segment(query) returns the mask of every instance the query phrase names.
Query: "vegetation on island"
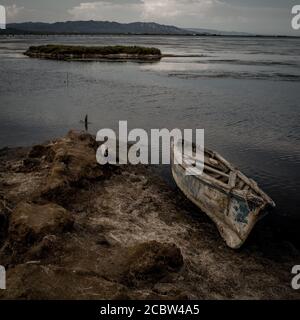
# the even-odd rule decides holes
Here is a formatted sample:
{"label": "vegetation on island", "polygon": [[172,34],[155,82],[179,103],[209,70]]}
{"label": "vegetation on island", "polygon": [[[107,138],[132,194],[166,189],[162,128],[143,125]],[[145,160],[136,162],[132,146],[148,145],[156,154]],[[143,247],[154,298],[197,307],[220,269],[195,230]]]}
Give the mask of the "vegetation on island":
{"label": "vegetation on island", "polygon": [[83,57],[112,56],[114,55],[119,56],[121,55],[142,57],[151,56],[161,57],[161,51],[156,48],[152,48],[136,46],[77,46],[55,45],[49,45],[35,46],[31,46],[25,53],[25,55],[36,57],[40,56],[57,57]]}

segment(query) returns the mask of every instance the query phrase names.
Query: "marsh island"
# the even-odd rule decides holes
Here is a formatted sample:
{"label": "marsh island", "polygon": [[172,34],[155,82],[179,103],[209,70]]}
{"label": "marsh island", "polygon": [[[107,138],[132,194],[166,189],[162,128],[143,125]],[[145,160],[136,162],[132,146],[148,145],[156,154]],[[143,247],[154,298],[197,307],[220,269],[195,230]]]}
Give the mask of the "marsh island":
{"label": "marsh island", "polygon": [[50,44],[50,45],[35,46],[31,46],[24,54],[32,58],[38,58],[60,60],[100,60],[104,59],[119,60],[161,60],[162,54],[160,50],[156,48],[152,48],[136,46],[77,46],[55,45]]}

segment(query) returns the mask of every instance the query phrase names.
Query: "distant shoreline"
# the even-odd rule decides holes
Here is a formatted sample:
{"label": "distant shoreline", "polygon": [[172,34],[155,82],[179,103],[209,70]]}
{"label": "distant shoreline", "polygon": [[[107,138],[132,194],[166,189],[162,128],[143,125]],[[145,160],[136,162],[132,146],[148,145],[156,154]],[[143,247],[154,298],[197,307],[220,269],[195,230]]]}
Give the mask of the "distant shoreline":
{"label": "distant shoreline", "polygon": [[272,38],[276,39],[280,38],[287,39],[300,39],[300,36],[278,35],[233,35],[211,34],[189,34],[191,33],[183,34],[173,34],[157,33],[153,34],[145,33],[79,33],[65,32],[67,33],[61,32],[30,32],[18,30],[11,30],[8,29],[4,30],[0,30],[0,36],[60,36],[118,36],[133,36],[166,37],[174,36],[179,37],[191,37],[200,38],[205,37],[205,38],[209,37],[226,38]]}

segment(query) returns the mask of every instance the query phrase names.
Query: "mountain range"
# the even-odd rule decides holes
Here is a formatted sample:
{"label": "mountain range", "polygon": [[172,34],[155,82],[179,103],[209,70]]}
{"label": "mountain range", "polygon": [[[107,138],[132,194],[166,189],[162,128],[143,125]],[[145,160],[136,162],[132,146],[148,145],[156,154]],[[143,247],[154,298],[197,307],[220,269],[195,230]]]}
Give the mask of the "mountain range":
{"label": "mountain range", "polygon": [[104,21],[71,21],[50,23],[38,22],[34,22],[14,23],[8,24],[6,30],[1,30],[0,33],[5,34],[120,34],[167,35],[236,35],[250,35],[245,33],[233,32],[229,32],[207,29],[186,29],[175,27],[177,26],[166,25],[150,22],[143,22],[123,23]]}
{"label": "mountain range", "polygon": [[15,23],[9,24],[8,23],[6,32],[27,33],[74,34],[149,34],[153,35],[157,34],[170,35],[186,35],[193,34],[193,31],[182,29],[174,26],[164,25],[153,23],[136,22],[130,23],[123,23],[104,21],[69,21],[65,22],[48,23],[36,22]]}

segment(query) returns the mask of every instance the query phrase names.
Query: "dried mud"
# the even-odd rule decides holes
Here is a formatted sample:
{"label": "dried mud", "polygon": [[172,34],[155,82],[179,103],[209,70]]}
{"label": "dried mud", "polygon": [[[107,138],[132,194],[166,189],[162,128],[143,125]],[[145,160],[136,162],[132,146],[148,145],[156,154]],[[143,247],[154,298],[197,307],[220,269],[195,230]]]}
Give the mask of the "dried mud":
{"label": "dried mud", "polygon": [[95,157],[97,146],[92,136],[85,133],[70,132],[66,137],[31,148],[4,149],[0,151],[0,264],[7,268],[7,289],[0,292],[0,299],[293,299],[300,298],[299,292],[291,290],[291,267],[299,262],[299,251],[288,243],[276,243],[268,229],[254,234],[247,245],[236,252],[226,247],[212,222],[196,208],[177,190],[172,189],[147,166],[124,166],[118,167],[97,165]]}

